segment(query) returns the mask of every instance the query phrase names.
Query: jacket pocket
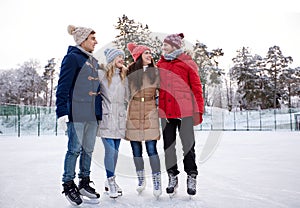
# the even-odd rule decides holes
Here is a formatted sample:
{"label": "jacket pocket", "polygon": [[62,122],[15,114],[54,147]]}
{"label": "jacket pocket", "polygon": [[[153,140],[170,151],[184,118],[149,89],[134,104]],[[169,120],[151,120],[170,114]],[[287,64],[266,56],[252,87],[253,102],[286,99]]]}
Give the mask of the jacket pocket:
{"label": "jacket pocket", "polygon": [[184,113],[188,113],[192,111],[193,108],[192,103],[193,105],[192,101],[192,97],[190,92],[182,91],[177,91],[175,92],[175,96],[176,102],[177,102],[180,109],[180,112]]}
{"label": "jacket pocket", "polygon": [[99,128],[102,129],[109,129],[109,126],[110,114],[103,114],[102,116],[102,120],[100,121]]}
{"label": "jacket pocket", "polygon": [[119,112],[119,118],[118,116],[119,120],[119,128],[122,129],[126,129],[126,117],[125,112]]}

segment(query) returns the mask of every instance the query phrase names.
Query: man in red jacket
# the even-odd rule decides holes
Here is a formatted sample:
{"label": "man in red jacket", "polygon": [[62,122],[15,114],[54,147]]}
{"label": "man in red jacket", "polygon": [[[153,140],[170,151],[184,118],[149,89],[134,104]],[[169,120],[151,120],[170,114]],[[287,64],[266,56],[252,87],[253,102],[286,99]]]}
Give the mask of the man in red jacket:
{"label": "man in red jacket", "polygon": [[159,68],[160,74],[159,110],[159,115],[161,120],[163,135],[165,158],[165,163],[169,178],[169,184],[165,191],[169,194],[173,194],[178,185],[178,179],[177,175],[179,174],[177,163],[176,148],[176,132],[178,127],[179,134],[183,148],[184,157],[183,161],[184,165],[184,170],[187,174],[187,193],[190,195],[196,195],[196,179],[198,172],[195,157],[195,142],[193,126],[200,124],[202,121],[202,116],[204,108],[204,104],[202,92],[202,87],[198,72],[198,68],[196,64],[189,55],[185,54],[182,48],[182,40],[185,36],[181,33],[168,35],[164,40],[162,48],[163,54],[157,64]]}

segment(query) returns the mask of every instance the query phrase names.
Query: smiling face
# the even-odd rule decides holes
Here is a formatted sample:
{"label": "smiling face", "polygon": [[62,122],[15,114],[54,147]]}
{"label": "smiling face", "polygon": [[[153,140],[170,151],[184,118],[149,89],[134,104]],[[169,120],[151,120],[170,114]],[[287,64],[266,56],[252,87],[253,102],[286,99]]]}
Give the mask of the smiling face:
{"label": "smiling face", "polygon": [[164,41],[162,48],[163,53],[165,54],[169,54],[173,52],[173,51],[177,49],[177,48],[165,42]]}
{"label": "smiling face", "polygon": [[80,46],[86,51],[91,53],[92,52],[94,51],[95,47],[96,44],[98,43],[96,39],[95,34],[90,34],[86,40],[82,42]]}
{"label": "smiling face", "polygon": [[152,60],[152,55],[150,50],[145,50],[142,54],[143,67],[144,66],[146,66],[150,64]]}
{"label": "smiling face", "polygon": [[114,60],[114,66],[117,68],[121,69],[122,68],[124,64],[124,60],[123,55],[118,55]]}

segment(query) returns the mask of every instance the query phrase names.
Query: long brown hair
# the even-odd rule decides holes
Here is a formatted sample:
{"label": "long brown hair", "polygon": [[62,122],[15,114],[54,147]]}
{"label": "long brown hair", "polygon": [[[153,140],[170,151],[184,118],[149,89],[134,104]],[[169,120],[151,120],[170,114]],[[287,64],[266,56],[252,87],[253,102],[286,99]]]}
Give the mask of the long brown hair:
{"label": "long brown hair", "polygon": [[[128,67],[128,71],[127,75],[128,77],[129,85],[133,84],[137,90],[140,90],[143,84],[143,73],[144,75],[143,65],[142,56],[138,56],[140,57]],[[151,84],[153,84],[157,79],[157,75],[155,65],[153,59],[151,59],[151,63],[148,65],[148,69],[146,71],[146,75],[149,79]]]}

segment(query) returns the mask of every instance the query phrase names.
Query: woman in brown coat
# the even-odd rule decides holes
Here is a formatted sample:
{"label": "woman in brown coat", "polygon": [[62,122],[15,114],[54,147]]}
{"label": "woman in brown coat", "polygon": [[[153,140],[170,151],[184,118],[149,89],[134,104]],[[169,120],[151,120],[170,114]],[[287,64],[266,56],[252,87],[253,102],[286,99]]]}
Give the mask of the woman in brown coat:
{"label": "woman in brown coat", "polygon": [[128,77],[130,96],[130,102],[128,107],[126,139],[130,141],[134,158],[134,161],[138,178],[138,185],[137,190],[140,194],[145,188],[145,179],[144,162],[142,154],[143,149],[142,146],[142,142],[145,142],[146,149],[148,154],[152,171],[153,187],[153,193],[155,197],[159,197],[162,193],[161,188],[161,181],[160,160],[158,155],[156,146],[157,142],[160,138],[158,111],[156,103],[156,95],[159,83],[158,70],[154,66],[154,62],[149,48],[142,45],[137,45],[133,43],[129,43],[127,46],[134,60],[134,61],[128,68]]}

